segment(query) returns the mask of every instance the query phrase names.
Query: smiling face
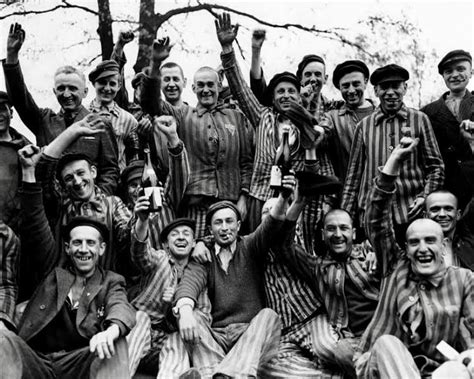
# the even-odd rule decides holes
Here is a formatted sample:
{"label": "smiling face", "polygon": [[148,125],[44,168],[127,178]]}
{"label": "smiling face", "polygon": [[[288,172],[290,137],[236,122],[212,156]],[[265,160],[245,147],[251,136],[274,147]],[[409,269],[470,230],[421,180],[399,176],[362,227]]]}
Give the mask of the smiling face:
{"label": "smiling face", "polygon": [[301,75],[301,85],[304,86],[311,84],[314,91],[318,96],[323,86],[327,80],[327,76],[325,72],[325,66],[323,63],[314,61],[307,64],[304,68]]}
{"label": "smiling face", "polygon": [[210,69],[201,69],[197,71],[194,77],[194,81],[192,86],[193,90],[197,97],[199,104],[205,108],[212,108],[217,104],[220,87],[220,83],[218,78],[218,74],[213,70],[209,68]]}
{"label": "smiling face", "polygon": [[177,66],[172,67],[162,67],[160,71],[161,73],[161,89],[167,101],[171,103],[174,103],[180,100],[184,88],[186,84],[186,80],[183,76],[181,69]]}
{"label": "smiling face", "polygon": [[433,220],[425,219],[419,219],[412,222],[408,228],[406,234],[406,253],[411,265],[412,271],[416,274],[422,277],[429,277],[438,273],[444,268],[444,262],[443,255],[446,247],[443,238],[443,232],[440,225]]}
{"label": "smiling face", "polygon": [[461,216],[461,212],[458,208],[458,204],[457,199],[454,194],[447,192],[442,191],[431,193],[426,199],[426,217],[437,222],[441,227],[445,237],[449,237],[454,233],[457,222]]}
{"label": "smiling face", "polygon": [[72,199],[87,201],[94,195],[94,183],[97,173],[95,166],[90,165],[86,160],[78,160],[66,164],[61,173],[61,177],[63,182],[64,188]]}
{"label": "smiling face", "polygon": [[219,210],[214,213],[211,219],[210,231],[214,238],[216,243],[221,246],[230,246],[237,238],[238,233],[240,229],[241,223],[237,218],[236,213],[230,208],[225,208]]}
{"label": "smiling face", "polygon": [[388,114],[395,114],[402,107],[404,95],[406,94],[407,87],[406,82],[400,81],[389,81],[380,83],[375,86],[375,92],[380,101],[380,105],[383,111]]}
{"label": "smiling face", "polygon": [[291,104],[290,101],[299,102],[300,100],[300,96],[296,87],[293,83],[289,82],[282,81],[276,85],[273,94],[273,104],[283,110],[288,110]]}
{"label": "smiling face", "polygon": [[69,242],[65,242],[65,250],[71,260],[74,269],[77,274],[86,278],[92,276],[95,270],[99,257],[104,254],[106,245],[101,236],[100,232],[94,227],[86,225],[82,225],[71,229]]}
{"label": "smiling face", "polygon": [[188,258],[191,252],[195,245],[193,228],[185,225],[181,225],[172,229],[167,236],[167,241],[164,243],[165,249],[166,247],[175,259],[180,260]]}
{"label": "smiling face", "polygon": [[87,88],[84,79],[75,73],[67,73],[59,72],[54,79],[54,88],[53,90],[60,105],[65,112],[74,112],[81,106],[82,100],[87,96]]}
{"label": "smiling face", "polygon": [[472,75],[472,67],[470,61],[457,61],[447,66],[443,71],[442,75],[446,85],[451,93],[462,93],[466,88],[469,82]]}
{"label": "smiling face", "polygon": [[340,79],[339,83],[341,94],[347,105],[352,108],[356,108],[364,103],[364,92],[366,88],[367,80],[361,72],[352,72],[345,75]]}
{"label": "smiling face", "polygon": [[140,178],[137,178],[130,180],[127,184],[128,202],[133,205],[135,204],[138,198],[141,181],[141,179]]}
{"label": "smiling face", "polygon": [[324,241],[330,254],[340,257],[348,256],[351,252],[354,238],[355,238],[355,229],[354,231],[352,220],[348,213],[342,210],[332,210],[326,217],[324,221],[323,236]]}
{"label": "smiling face", "polygon": [[120,74],[116,74],[101,78],[94,82],[94,86],[96,93],[96,97],[99,102],[106,105],[112,103],[121,87],[120,80]]}

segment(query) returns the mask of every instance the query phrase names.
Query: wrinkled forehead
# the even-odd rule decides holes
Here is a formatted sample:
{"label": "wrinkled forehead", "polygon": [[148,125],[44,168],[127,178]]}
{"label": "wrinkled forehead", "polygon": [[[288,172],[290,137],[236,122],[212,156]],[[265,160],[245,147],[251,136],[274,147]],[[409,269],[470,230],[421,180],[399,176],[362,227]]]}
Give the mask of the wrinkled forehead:
{"label": "wrinkled forehead", "polygon": [[342,210],[333,210],[328,213],[324,219],[324,227],[331,225],[337,226],[342,225],[347,225],[351,227],[352,227],[352,219],[351,217],[346,211]]}
{"label": "wrinkled forehead", "polygon": [[425,206],[427,210],[433,207],[442,207],[451,206],[457,209],[458,205],[457,199],[455,195],[449,192],[435,192],[427,196],[426,200],[426,204]]}
{"label": "wrinkled forehead", "polygon": [[410,224],[406,232],[406,237],[407,241],[414,238],[419,239],[425,239],[431,237],[436,237],[441,242],[444,237],[443,231],[440,225],[436,222],[430,219],[417,219]]}
{"label": "wrinkled forehead", "polygon": [[212,82],[216,85],[219,81],[219,78],[218,73],[214,70],[210,68],[204,68],[206,69],[201,69],[196,72],[194,76],[194,83],[201,82]]}
{"label": "wrinkled forehead", "polygon": [[61,72],[57,74],[56,74],[54,78],[54,84],[55,88],[56,88],[62,85],[65,86],[74,86],[78,88],[84,88],[85,86],[85,82],[83,79],[79,74],[75,73],[65,73]]}

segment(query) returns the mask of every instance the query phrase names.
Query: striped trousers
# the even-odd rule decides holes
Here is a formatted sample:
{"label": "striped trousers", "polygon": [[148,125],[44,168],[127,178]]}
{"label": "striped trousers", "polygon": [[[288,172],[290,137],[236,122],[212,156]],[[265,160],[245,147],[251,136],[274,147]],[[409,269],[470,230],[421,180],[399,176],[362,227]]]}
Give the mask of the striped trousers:
{"label": "striped trousers", "polygon": [[357,377],[365,379],[387,378],[394,379],[416,379],[422,377],[411,354],[401,340],[394,336],[390,335],[382,335],[374,343],[370,351],[365,353],[356,360],[356,367]]}
{"label": "striped trousers", "polygon": [[144,357],[150,349],[150,327],[151,323],[148,314],[142,311],[136,311],[136,323],[134,327],[126,337],[128,346],[129,370],[132,377],[134,375],[142,357]]}
{"label": "striped trousers", "polygon": [[168,379],[176,378],[191,367],[197,368],[203,378],[210,378],[215,374],[222,374],[237,378],[257,377],[258,368],[277,353],[280,336],[281,323],[278,316],[272,309],[264,308],[249,323],[231,324],[226,327],[212,328],[208,323],[204,323],[202,318],[197,318],[199,327],[200,342],[192,347],[184,343],[178,333],[174,333],[168,337],[160,355],[160,367],[158,378]]}
{"label": "striped trousers", "polygon": [[342,375],[337,368],[329,367],[335,361],[334,352],[336,349],[338,339],[338,335],[330,325],[326,314],[322,314],[314,317],[304,323],[296,325],[282,335],[277,356],[272,359],[263,365],[259,371],[259,377],[268,378],[342,378]]}

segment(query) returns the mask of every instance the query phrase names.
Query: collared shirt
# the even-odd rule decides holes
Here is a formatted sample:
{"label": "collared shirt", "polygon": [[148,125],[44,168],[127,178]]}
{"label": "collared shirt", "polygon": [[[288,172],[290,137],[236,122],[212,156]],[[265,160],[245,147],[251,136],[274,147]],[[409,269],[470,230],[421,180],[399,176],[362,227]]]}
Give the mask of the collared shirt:
{"label": "collared shirt", "polygon": [[[225,70],[228,81],[234,97],[238,100],[240,107],[256,130],[256,144],[254,166],[250,190],[250,195],[262,201],[266,201],[272,196],[273,192],[270,188],[269,182],[271,170],[279,143],[277,131],[278,129],[278,113],[271,108],[261,105],[245,81],[241,72],[237,64],[234,52],[226,54],[221,54],[222,63]],[[320,174],[325,175],[334,175],[334,171],[329,159],[323,149],[317,149],[317,155],[320,165]],[[296,171],[303,170],[305,161],[305,150],[301,147],[292,159],[292,169]]]}
{"label": "collared shirt", "polygon": [[444,181],[444,166],[432,128],[428,118],[424,113],[404,106],[393,116],[389,116],[383,113],[380,107],[372,114],[361,121],[358,125],[355,133],[350,156],[346,180],[343,191],[341,207],[349,212],[353,216],[366,209],[371,186],[379,167],[384,165],[393,150],[399,143],[402,137],[407,136],[420,139],[417,149],[417,154],[412,154],[403,164],[401,174],[396,183],[397,188],[395,201],[392,208],[394,220],[399,224],[408,222],[409,205],[418,197],[424,197],[441,187]]}
{"label": "collared shirt", "polygon": [[9,227],[2,221],[0,221],[0,300],[0,321],[3,321],[7,326],[11,327],[15,326],[13,322],[16,302],[18,294],[18,272],[20,248],[20,241]]}
{"label": "collared shirt", "polygon": [[139,145],[139,141],[137,133],[137,129],[138,123],[134,117],[128,112],[121,108],[114,102],[108,105],[103,105],[99,103],[97,99],[94,99],[89,106],[89,110],[94,113],[98,113],[102,111],[110,112],[112,128],[118,145],[118,164],[121,173],[124,170],[128,162],[138,157]]}
{"label": "collared shirt", "polygon": [[[190,179],[186,191],[186,195],[208,196],[224,200],[237,201],[240,195],[249,191],[253,157],[252,155],[253,131],[243,113],[237,110],[217,106],[211,109],[205,108],[199,104],[196,108],[188,107],[174,107],[166,101],[160,101],[161,112],[175,116],[178,126],[178,134],[185,144],[190,160]],[[161,96],[160,90],[156,92],[156,96]]]}
{"label": "collared shirt", "polygon": [[376,181],[371,191],[367,215],[368,221],[367,228],[383,275],[382,290],[378,307],[372,320],[363,336],[359,347],[362,353],[367,352],[379,336],[386,334],[394,335],[403,342],[414,356],[422,355],[440,363],[446,359],[437,351],[436,346],[442,340],[461,351],[474,346],[474,274],[469,270],[450,266],[434,280],[429,280],[416,276],[411,269],[411,265],[405,252],[397,245],[390,215],[390,206],[395,190],[395,179],[382,175]]}

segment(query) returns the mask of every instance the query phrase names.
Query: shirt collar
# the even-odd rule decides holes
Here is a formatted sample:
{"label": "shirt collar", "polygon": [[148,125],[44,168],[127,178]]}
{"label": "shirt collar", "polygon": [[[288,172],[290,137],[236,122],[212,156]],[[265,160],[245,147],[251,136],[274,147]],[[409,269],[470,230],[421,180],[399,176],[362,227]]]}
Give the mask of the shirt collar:
{"label": "shirt collar", "polygon": [[410,261],[407,258],[407,263],[409,267],[409,273],[408,275],[409,279],[415,282],[427,282],[431,284],[435,288],[439,287],[445,276],[447,271],[447,267],[445,265],[444,267],[441,271],[434,275],[429,277],[421,277],[415,274],[412,270]]}
{"label": "shirt collar", "polygon": [[110,113],[116,117],[118,117],[120,112],[120,108],[114,100],[112,103],[106,105],[102,104],[101,105],[97,99],[93,99],[90,105],[90,111],[97,113],[104,110]]}
{"label": "shirt collar", "polygon": [[383,121],[384,120],[392,118],[398,118],[403,120],[407,120],[408,118],[408,111],[407,107],[403,104],[399,111],[392,116],[390,116],[384,113],[381,108],[379,104],[375,112],[375,125],[377,125]]}
{"label": "shirt collar", "polygon": [[101,213],[103,210],[104,201],[106,196],[98,186],[94,186],[95,195],[90,199],[88,201],[78,200],[71,199],[69,196],[64,197],[64,199],[62,203],[65,208],[74,207],[72,208],[77,209],[83,204],[90,204],[93,209]]}
{"label": "shirt collar", "polygon": [[222,105],[218,104],[212,108],[211,109],[204,107],[200,104],[198,103],[195,109],[194,110],[200,118],[201,117],[207,112],[212,113],[213,113],[218,111],[224,114]]}
{"label": "shirt collar", "polygon": [[[237,238],[230,246],[230,251],[232,256],[233,256],[236,250],[237,240]],[[216,243],[214,244],[215,252],[216,256],[218,257],[222,249],[222,246],[221,246]]]}
{"label": "shirt collar", "polygon": [[[347,113],[355,114],[353,113],[357,112],[351,108],[348,107],[346,103],[344,103],[339,109],[337,114],[341,116]],[[373,101],[374,100],[368,99],[364,99],[371,104],[372,109],[375,109],[375,105]],[[366,109],[364,108],[359,108],[362,109]],[[370,107],[365,107],[368,108]]]}

